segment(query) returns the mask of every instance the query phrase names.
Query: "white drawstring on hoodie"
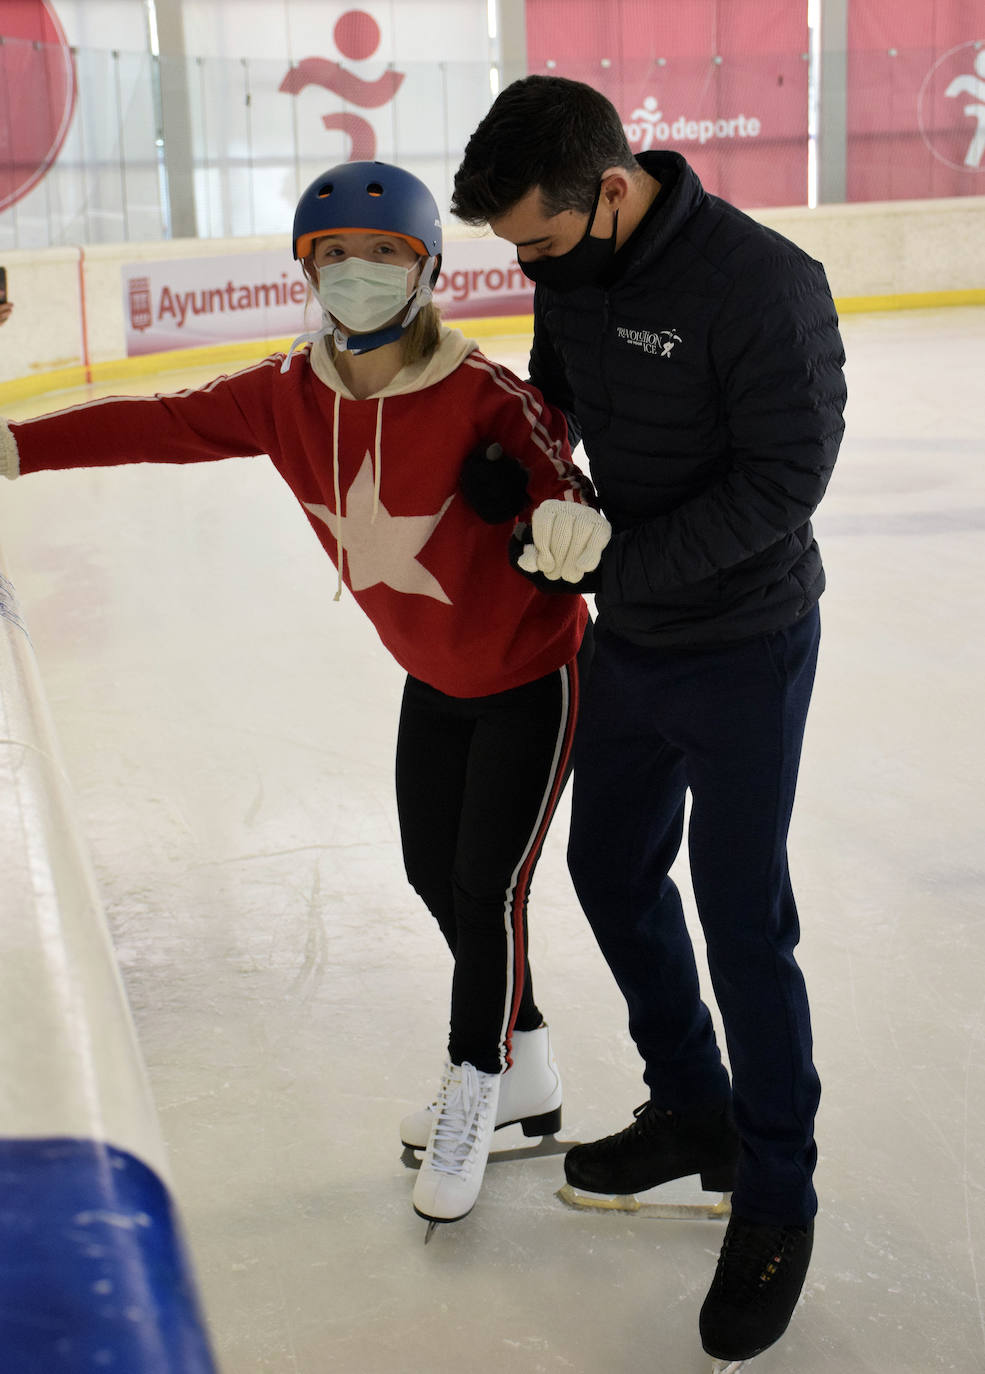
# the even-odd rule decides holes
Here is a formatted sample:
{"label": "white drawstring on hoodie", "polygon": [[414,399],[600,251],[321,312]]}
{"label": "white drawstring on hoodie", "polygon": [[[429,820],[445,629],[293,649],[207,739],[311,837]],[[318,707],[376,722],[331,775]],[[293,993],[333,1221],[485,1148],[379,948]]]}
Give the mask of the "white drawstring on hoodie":
{"label": "white drawstring on hoodie", "polygon": [[341,598],[343,587],[342,509],[341,504],[338,452],[338,443],[341,397],[334,391],[332,445],[333,483],[336,517],[337,573],[337,589],[333,599],[338,602]]}
{"label": "white drawstring on hoodie", "polygon": [[[334,600],[340,600],[343,586],[343,557],[341,499],[338,459],[341,403],[344,398],[337,389],[342,383],[327,346],[323,353],[316,352],[318,340],[331,333],[331,322],[325,322],[320,330],[296,338],[280,369],[282,373],[287,371],[293,354],[300,345],[311,341],[309,364],[333,396],[332,452],[334,500],[338,523],[336,533],[338,583]],[[457,344],[449,352],[444,349],[435,374],[433,361],[426,364],[430,374],[426,382],[420,372],[402,388],[404,392],[432,384],[437,377],[449,375],[477,345],[455,333]],[[373,459],[374,492],[371,523],[375,523],[380,503],[382,468],[382,416],[384,396],[380,395],[378,400]],[[454,332],[443,329],[443,335],[450,339]]]}
{"label": "white drawstring on hoodie", "polygon": [[[337,590],[332,600],[340,601],[343,589],[343,559],[344,551],[342,537],[342,510],[339,469],[339,434],[342,397],[334,390],[332,444],[333,484],[336,515],[337,579]],[[375,524],[380,502],[382,451],[381,444],[384,397],[378,397],[373,457],[373,504],[370,523]]]}

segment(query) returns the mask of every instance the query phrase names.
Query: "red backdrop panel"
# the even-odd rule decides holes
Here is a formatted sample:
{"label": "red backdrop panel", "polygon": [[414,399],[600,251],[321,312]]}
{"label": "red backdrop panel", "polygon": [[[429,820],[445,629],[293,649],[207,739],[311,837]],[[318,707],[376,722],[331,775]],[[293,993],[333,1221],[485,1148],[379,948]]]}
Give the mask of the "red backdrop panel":
{"label": "red backdrop panel", "polygon": [[851,0],[848,12],[846,199],[857,201],[985,194],[985,11],[980,0],[926,0],[902,5],[898,0]]}
{"label": "red backdrop panel", "polygon": [[58,154],[71,121],[76,93],[74,64],[66,39],[51,5],[39,0],[4,0],[0,6],[0,35],[5,40],[0,46],[0,211],[15,202],[42,179]]}
{"label": "red backdrop panel", "polygon": [[787,0],[678,0],[674,3],[628,0],[526,0],[528,63],[530,73],[555,74],[586,82],[606,94],[619,111],[634,151],[663,147],[679,151],[691,162],[707,189],[745,207],[805,203],[807,187],[807,45],[806,7]]}

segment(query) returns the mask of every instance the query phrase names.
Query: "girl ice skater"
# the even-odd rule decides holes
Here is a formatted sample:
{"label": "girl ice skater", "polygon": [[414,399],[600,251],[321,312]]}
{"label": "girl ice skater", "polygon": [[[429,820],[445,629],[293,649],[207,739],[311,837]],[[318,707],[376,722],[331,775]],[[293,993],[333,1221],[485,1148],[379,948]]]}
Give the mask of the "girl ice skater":
{"label": "girl ice skater", "polygon": [[430,1222],[451,1222],[469,1213],[478,1196],[494,1128],[519,1121],[528,1135],[558,1130],[562,1089],[546,1028],[535,1002],[527,956],[526,906],[531,877],[565,778],[587,646],[587,609],[580,596],[543,594],[510,567],[505,549],[508,526],[485,523],[464,499],[459,484],[463,461],[493,435],[527,470],[526,510],[547,499],[583,504],[590,489],[569,460],[565,422],[536,392],[440,322],[431,298],[443,249],[438,208],[423,182],[395,166],[358,161],[332,168],[309,185],[296,208],[292,249],[323,308],[323,327],[280,354],[196,390],[170,395],[100,400],[0,429],[0,471],[11,477],[40,470],[152,461],[178,463],[267,454],[292,489],[344,582],[406,673],[396,755],[397,804],[408,879],[430,909],[454,957],[447,1060],[434,1103],[400,1123],[404,1143],[426,1149],[412,1198],[416,1212]]}

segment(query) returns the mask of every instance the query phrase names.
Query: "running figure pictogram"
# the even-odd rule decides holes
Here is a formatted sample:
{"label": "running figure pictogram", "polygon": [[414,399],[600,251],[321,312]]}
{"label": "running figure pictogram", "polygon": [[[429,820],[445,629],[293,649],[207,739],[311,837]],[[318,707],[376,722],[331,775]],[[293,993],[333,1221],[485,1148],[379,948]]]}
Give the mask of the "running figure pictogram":
{"label": "running figure pictogram", "polygon": [[977,53],[974,65],[976,75],[963,75],[952,80],[945,91],[946,97],[954,97],[963,94],[973,96],[977,103],[964,105],[963,114],[977,118],[977,128],[972,138],[963,162],[967,167],[975,169],[980,168],[985,151],[985,48]]}
{"label": "running figure pictogram", "polygon": [[[320,57],[309,57],[303,59],[286,74],[279,88],[281,92],[296,95],[311,85],[321,86],[342,98],[346,103],[366,109],[380,108],[393,99],[404,79],[404,73],[388,70],[375,80],[369,81],[344,68],[336,61]],[[332,33],[339,53],[353,61],[361,61],[373,55],[379,46],[381,34],[375,19],[364,11],[351,9],[340,17]],[[350,135],[349,161],[373,160],[376,155],[376,133],[370,122],[361,115],[347,110],[322,116],[322,123],[327,130],[339,130]]]}

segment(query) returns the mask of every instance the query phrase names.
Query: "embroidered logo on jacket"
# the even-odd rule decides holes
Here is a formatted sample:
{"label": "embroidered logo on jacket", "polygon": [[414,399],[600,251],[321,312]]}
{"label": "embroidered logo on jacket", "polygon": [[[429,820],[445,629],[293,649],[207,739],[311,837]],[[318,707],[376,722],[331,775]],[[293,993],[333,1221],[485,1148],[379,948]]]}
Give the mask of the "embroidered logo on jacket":
{"label": "embroidered logo on jacket", "polygon": [[670,357],[675,345],[683,341],[674,328],[665,329],[658,332],[635,329],[619,326],[616,331],[619,339],[632,346],[636,346],[653,355],[663,357]]}

